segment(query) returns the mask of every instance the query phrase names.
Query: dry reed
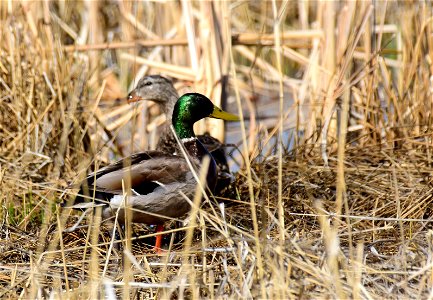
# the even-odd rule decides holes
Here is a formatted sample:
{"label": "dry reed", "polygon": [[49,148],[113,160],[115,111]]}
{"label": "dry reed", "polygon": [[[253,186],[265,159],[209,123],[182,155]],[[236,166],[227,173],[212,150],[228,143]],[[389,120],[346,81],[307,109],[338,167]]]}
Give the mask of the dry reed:
{"label": "dry reed", "polygon": [[[305,1],[195,2],[187,1],[91,1],[76,2],[46,1],[40,3],[23,1],[0,1],[0,298],[181,298],[426,298],[432,296],[432,128],[432,86],[433,59],[431,3],[427,1],[408,4],[403,2]],[[183,227],[167,230],[168,255],[158,257],[149,249],[155,235],[146,225],[128,225],[123,241],[110,239],[113,228],[101,222],[99,212],[88,214],[74,231],[63,231],[73,226],[80,216],[58,206],[59,202],[74,199],[73,190],[65,188],[72,182],[78,182],[90,171],[132,152],[152,148],[163,120],[154,104],[126,105],[123,98],[141,75],[159,73],[174,78],[179,92],[196,91],[210,96],[217,103],[242,116],[240,125],[204,122],[197,127],[237,146],[227,148],[237,178],[224,195],[206,200],[199,208],[200,197],[194,198],[193,220]]]}

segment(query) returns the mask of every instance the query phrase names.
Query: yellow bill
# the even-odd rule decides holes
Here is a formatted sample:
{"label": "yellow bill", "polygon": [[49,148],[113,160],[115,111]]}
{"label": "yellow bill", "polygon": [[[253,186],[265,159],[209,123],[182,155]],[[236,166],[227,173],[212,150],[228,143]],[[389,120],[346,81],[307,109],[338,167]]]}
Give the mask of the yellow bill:
{"label": "yellow bill", "polygon": [[216,106],[215,105],[213,111],[209,116],[209,117],[226,120],[229,121],[238,121],[240,120],[238,116],[224,111],[218,107]]}

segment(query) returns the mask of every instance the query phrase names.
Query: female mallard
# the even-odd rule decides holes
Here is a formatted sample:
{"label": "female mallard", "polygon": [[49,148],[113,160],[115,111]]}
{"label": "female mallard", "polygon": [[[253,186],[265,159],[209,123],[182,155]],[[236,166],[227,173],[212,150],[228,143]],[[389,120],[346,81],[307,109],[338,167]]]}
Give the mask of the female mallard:
{"label": "female mallard", "polygon": [[[130,92],[127,98],[129,102],[134,102],[143,100],[154,101],[159,104],[161,109],[165,114],[167,118],[166,125],[161,132],[156,149],[168,153],[179,153],[178,144],[170,128],[171,118],[175,104],[179,96],[171,81],[159,75],[143,76],[138,82],[136,88]],[[222,143],[208,134],[196,136],[199,140],[211,154],[215,161],[217,166],[217,185],[214,193],[218,194],[229,185],[232,179],[225,152]]]}
{"label": "female mallard", "polygon": [[[190,209],[189,203],[182,194],[190,198],[194,196],[195,187],[197,183],[184,157],[161,151],[148,151],[135,154],[127,158],[120,160],[89,175],[83,182],[78,196],[74,203],[86,202],[84,198],[93,200],[93,194],[97,203],[103,204],[102,217],[106,219],[115,215],[117,210],[121,210],[118,215],[120,223],[124,221],[124,209],[129,208],[132,212],[132,222],[151,224],[158,224],[157,231],[163,231],[162,225],[167,219],[183,217]],[[213,192],[216,185],[217,172],[215,162],[207,150],[196,137],[193,130],[193,124],[202,118],[210,117],[228,120],[238,120],[237,116],[223,111],[217,107],[205,96],[197,93],[189,93],[180,97],[174,106],[171,121],[177,136],[183,145],[194,167],[198,168],[203,157],[208,154],[211,159],[206,180],[208,188]],[[127,206],[125,206],[122,188],[129,181],[132,195],[127,199]],[[162,236],[158,234],[155,246],[156,250],[160,249]]]}

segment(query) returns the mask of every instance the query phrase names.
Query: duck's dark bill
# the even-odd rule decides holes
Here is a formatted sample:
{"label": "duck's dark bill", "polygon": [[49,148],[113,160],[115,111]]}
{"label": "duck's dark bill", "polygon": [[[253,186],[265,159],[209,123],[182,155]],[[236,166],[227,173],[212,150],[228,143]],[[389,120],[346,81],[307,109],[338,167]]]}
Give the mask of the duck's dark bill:
{"label": "duck's dark bill", "polygon": [[136,95],[134,91],[130,93],[127,97],[127,102],[129,103],[138,102],[136,101],[141,101],[142,99],[142,97]]}
{"label": "duck's dark bill", "polygon": [[213,111],[209,116],[209,117],[218,118],[216,119],[221,119],[229,121],[239,121],[239,117],[238,116],[224,111],[218,107],[216,106],[215,105]]}

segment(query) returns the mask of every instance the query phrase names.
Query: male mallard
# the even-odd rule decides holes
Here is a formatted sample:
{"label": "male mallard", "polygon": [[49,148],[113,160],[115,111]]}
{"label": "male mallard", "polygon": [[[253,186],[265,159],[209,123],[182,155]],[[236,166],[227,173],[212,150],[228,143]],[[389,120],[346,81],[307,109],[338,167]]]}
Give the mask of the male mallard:
{"label": "male mallard", "polygon": [[[143,100],[154,101],[158,103],[161,109],[165,114],[167,119],[166,123],[160,135],[156,149],[169,153],[179,153],[178,144],[170,128],[171,118],[175,104],[179,96],[171,81],[159,75],[143,76],[138,82],[136,88],[130,92],[127,98],[129,103]],[[232,179],[225,152],[222,143],[208,134],[196,136],[199,140],[212,155],[217,165],[217,185],[214,191],[218,194],[229,185]]]}
{"label": "male mallard", "polygon": [[[127,205],[132,211],[132,222],[151,224],[158,224],[157,231],[163,231],[162,225],[167,219],[183,217],[190,209],[189,202],[183,197],[182,193],[191,199],[194,195],[195,187],[197,183],[185,158],[179,155],[175,155],[161,151],[148,151],[135,154],[118,161],[101,169],[95,173],[90,174],[83,182],[78,196],[74,203],[86,202],[83,195],[95,196],[95,202],[103,204],[102,217],[106,219],[115,215],[117,210],[121,210],[118,215],[120,223],[124,221],[125,200],[123,194],[123,186],[129,182],[131,187],[131,195],[126,201]],[[197,170],[204,155],[209,155],[211,160],[206,179],[208,188],[213,191],[215,187],[217,174],[215,161],[206,149],[196,137],[193,130],[193,124],[202,118],[210,117],[228,120],[238,120],[237,116],[223,111],[217,107],[205,96],[197,93],[189,93],[180,97],[174,106],[171,122],[177,135],[184,147],[192,163]],[[158,234],[155,246],[156,250],[160,249],[162,236]]]}

